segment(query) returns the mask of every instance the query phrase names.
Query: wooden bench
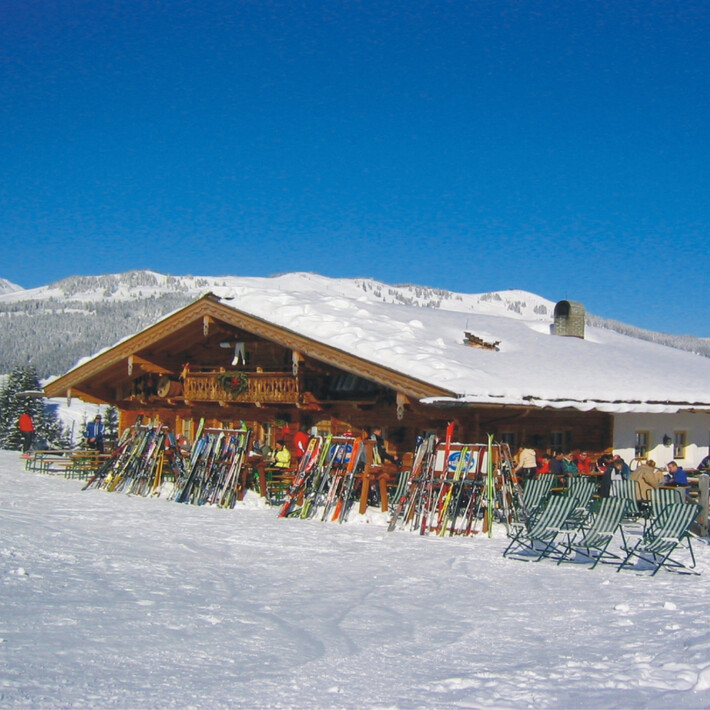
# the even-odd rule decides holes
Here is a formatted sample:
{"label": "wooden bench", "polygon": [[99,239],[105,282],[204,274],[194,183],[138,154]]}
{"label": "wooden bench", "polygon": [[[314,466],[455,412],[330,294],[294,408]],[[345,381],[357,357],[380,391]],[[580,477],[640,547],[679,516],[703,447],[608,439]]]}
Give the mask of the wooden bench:
{"label": "wooden bench", "polygon": [[48,475],[60,474],[67,478],[77,478],[81,479],[89,478],[109,456],[94,450],[36,450],[31,452],[25,463],[25,469]]}
{"label": "wooden bench", "polygon": [[273,504],[281,503],[289,490],[293,481],[295,470],[291,468],[275,467],[265,467],[266,499]]}

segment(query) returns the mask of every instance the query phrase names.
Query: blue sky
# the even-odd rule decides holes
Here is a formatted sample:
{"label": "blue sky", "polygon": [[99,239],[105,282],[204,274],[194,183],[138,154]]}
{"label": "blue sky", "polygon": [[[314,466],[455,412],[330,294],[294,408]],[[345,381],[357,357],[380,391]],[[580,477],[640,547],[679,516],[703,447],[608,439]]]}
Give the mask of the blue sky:
{"label": "blue sky", "polygon": [[517,287],[551,298],[579,300],[593,313],[655,330],[710,336],[708,246],[710,199],[710,8],[702,2],[570,2],[270,1],[6,0],[0,7],[0,203],[4,260],[0,275],[29,289],[74,274],[101,274],[144,267],[171,274],[262,275],[302,269],[336,277],[368,276],[393,283],[416,283],[471,293]]}

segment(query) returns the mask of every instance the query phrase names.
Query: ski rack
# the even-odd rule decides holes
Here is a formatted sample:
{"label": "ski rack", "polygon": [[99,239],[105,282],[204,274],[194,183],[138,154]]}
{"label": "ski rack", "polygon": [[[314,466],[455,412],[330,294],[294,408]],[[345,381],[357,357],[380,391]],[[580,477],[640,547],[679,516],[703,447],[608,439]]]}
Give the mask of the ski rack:
{"label": "ski rack", "polygon": [[[388,530],[414,530],[423,535],[434,534],[441,536],[467,535],[490,532],[494,522],[503,523],[508,531],[511,524],[518,521],[522,502],[522,492],[513,471],[513,462],[509,447],[506,443],[449,443],[447,457],[445,443],[429,437],[420,442],[415,451],[411,470],[404,474],[391,508]],[[489,463],[491,464],[491,486],[487,486]]]}
{"label": "ski rack", "polygon": [[[200,505],[209,504],[230,508],[243,498],[246,488],[247,469],[244,465],[251,434],[250,429],[204,429],[193,445],[189,458],[185,458],[176,443],[176,438],[166,425],[145,425],[139,423],[125,430],[112,456],[84,486],[84,490],[91,487],[145,497],[165,495],[170,500]],[[165,481],[172,482],[172,486],[164,486]]]}
{"label": "ski rack", "polygon": [[312,437],[306,454],[302,459],[279,513],[280,517],[318,518],[322,521],[329,521],[345,522],[354,503],[357,499],[359,487],[361,493],[365,484],[363,476],[368,458],[368,447],[372,443],[357,437],[328,435],[324,437]]}

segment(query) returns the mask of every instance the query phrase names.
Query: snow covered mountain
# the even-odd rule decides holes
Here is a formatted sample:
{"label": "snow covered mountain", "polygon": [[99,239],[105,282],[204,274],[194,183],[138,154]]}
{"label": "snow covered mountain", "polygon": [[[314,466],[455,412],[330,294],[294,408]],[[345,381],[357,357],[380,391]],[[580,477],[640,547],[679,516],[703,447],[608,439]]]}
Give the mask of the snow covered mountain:
{"label": "snow covered mountain", "polygon": [[[0,373],[9,371],[17,364],[33,364],[41,377],[60,374],[71,368],[78,360],[146,327],[165,314],[182,307],[207,292],[237,294],[243,289],[263,288],[271,292],[327,294],[365,303],[394,303],[419,307],[528,320],[548,324],[552,321],[554,303],[535,294],[518,290],[510,290],[478,294],[459,293],[412,284],[392,285],[366,278],[336,279],[310,273],[290,273],[267,277],[238,277],[172,276],[149,271],[133,271],[125,273],[94,276],[73,276],[42,287],[25,289],[0,279]],[[633,336],[710,356],[710,339],[664,335],[588,315],[588,321],[595,326],[608,328]]]}
{"label": "snow covered mountain", "polygon": [[550,317],[554,304],[532,293],[516,290],[479,294],[466,294],[417,285],[390,285],[368,278],[334,279],[311,273],[298,272],[267,277],[215,277],[171,276],[149,271],[133,271],[125,273],[96,276],[73,276],[45,286],[26,290],[16,287],[17,291],[0,292],[0,306],[36,301],[39,309],[54,309],[56,302],[70,301],[87,304],[128,301],[139,301],[178,293],[195,298],[209,291],[260,285],[286,290],[337,294],[346,297],[386,303],[393,303],[471,312],[545,319]]}
{"label": "snow covered mountain", "polygon": [[22,287],[7,280],[0,277],[0,295],[25,291]]}

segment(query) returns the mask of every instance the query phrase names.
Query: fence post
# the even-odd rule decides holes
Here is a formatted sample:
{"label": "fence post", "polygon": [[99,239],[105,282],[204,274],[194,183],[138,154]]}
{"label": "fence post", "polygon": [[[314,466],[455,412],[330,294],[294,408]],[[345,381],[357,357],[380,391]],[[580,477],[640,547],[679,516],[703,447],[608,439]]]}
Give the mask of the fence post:
{"label": "fence post", "polygon": [[704,537],[708,537],[708,518],[709,504],[710,476],[704,473],[699,475],[698,480],[698,489],[699,493],[698,502],[701,506],[701,511],[698,518],[698,522],[700,529],[700,535]]}

